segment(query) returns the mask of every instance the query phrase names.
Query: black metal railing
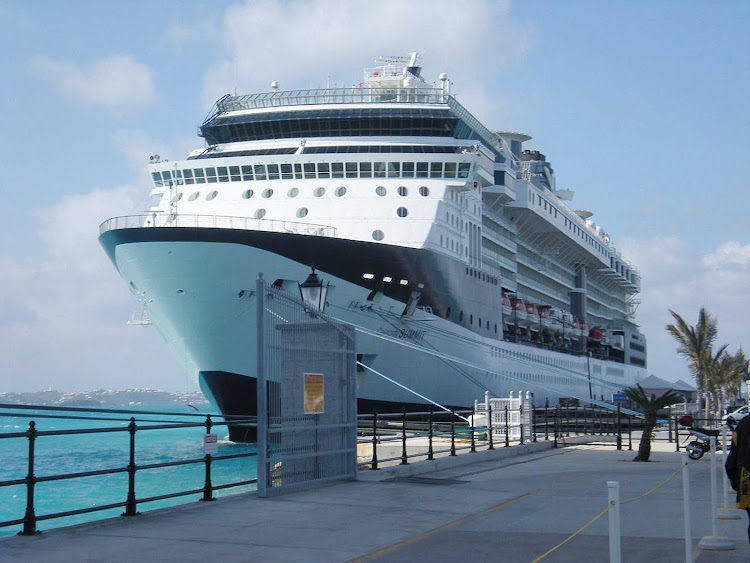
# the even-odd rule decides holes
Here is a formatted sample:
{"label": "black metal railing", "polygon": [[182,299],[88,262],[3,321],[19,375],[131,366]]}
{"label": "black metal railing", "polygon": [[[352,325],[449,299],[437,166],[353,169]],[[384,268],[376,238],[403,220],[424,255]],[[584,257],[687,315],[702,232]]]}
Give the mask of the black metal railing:
{"label": "black metal railing", "polygon": [[[195,428],[203,427],[208,435],[215,427],[228,426],[256,427],[254,417],[232,417],[214,414],[173,413],[158,411],[138,411],[137,415],[126,419],[100,415],[105,414],[135,414],[133,410],[115,409],[91,409],[71,407],[53,407],[18,405],[0,405],[0,416],[31,418],[26,431],[0,433],[0,440],[28,439],[27,472],[24,477],[0,481],[0,488],[23,485],[26,492],[25,512],[22,518],[0,521],[0,528],[21,525],[23,536],[38,533],[37,522],[120,508],[124,508],[122,516],[136,516],[140,505],[147,503],[201,494],[201,500],[211,501],[215,491],[256,484],[258,479],[253,478],[214,485],[212,478],[212,466],[218,462],[233,459],[254,457],[258,454],[253,451],[221,455],[216,455],[206,451],[203,456],[161,462],[137,463],[136,452],[136,440],[139,433],[147,431]],[[37,441],[40,437],[101,434],[106,433],[127,433],[128,464],[124,466],[36,476]],[[125,473],[128,478],[127,491],[123,491],[123,501],[47,513],[37,515],[35,504],[35,486],[40,483],[70,480]],[[139,472],[197,464],[204,465],[202,486],[139,498],[136,493],[136,476]],[[38,430],[36,420],[43,419],[89,421],[93,423],[118,422],[121,426],[103,426],[82,428]],[[187,421],[179,421],[149,418],[154,416],[175,418],[188,417]],[[102,499],[86,499],[94,502]]]}

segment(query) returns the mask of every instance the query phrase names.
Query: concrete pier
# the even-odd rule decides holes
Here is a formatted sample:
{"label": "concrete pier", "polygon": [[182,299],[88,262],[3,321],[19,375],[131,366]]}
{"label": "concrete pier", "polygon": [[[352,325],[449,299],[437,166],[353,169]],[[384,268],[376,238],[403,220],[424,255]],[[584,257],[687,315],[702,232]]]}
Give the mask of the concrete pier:
{"label": "concrete pier", "polygon": [[[360,473],[358,480],[265,500],[250,494],[149,512],[133,518],[119,518],[47,532],[34,537],[11,537],[0,540],[0,562],[68,561],[350,561],[533,561],[595,517],[607,506],[607,481],[619,481],[621,500],[637,497],[660,484],[680,467],[681,458],[672,444],[656,442],[650,463],[631,463],[636,452],[616,451],[612,445],[571,445],[553,450],[550,443],[538,443]],[[622,561],[684,562],[682,484],[680,474],[651,495],[621,507]],[[608,527],[606,516],[544,559],[549,562],[607,561],[609,556]],[[706,458],[691,465],[692,535],[695,544],[711,531],[709,462]],[[750,561],[750,545],[747,538],[747,518],[719,521],[719,533],[735,541],[736,550],[716,552],[694,550],[693,559],[702,563]]]}

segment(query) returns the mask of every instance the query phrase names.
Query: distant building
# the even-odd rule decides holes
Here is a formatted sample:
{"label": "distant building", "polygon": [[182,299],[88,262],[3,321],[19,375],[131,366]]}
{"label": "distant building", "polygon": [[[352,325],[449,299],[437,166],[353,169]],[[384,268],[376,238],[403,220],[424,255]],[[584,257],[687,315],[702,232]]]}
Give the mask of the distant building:
{"label": "distant building", "polygon": [[669,390],[673,390],[681,394],[685,399],[685,403],[695,403],[697,396],[697,391],[696,387],[682,380],[675,382],[665,380],[654,375],[651,375],[640,382],[641,387],[643,388],[647,395],[653,394],[660,396]]}

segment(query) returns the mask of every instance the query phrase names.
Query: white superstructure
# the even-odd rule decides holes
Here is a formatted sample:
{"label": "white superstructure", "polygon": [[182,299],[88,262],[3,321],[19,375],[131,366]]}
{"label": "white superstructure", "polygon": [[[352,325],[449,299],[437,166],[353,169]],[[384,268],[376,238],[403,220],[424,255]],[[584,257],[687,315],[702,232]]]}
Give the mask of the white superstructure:
{"label": "white superstructure", "polygon": [[[253,285],[258,273],[294,292],[313,264],[330,288],[326,312],[370,331],[358,344],[359,361],[444,405],[468,406],[487,389],[499,397],[523,381],[539,385],[539,395],[600,396],[645,377],[646,343],[633,321],[640,281],[638,272],[613,246],[608,234],[590,220],[590,213],[571,209],[572,191],[557,189],[552,168],[541,153],[522,148],[531,138],[521,133],[493,132],[480,123],[451,95],[448,77],[441,74],[439,89],[423,82],[417,56],[380,58],[357,86],[317,90],[281,91],[275,82],[271,93],[223,97],[199,130],[207,144],[179,162],[152,158],[153,194],[159,199],[146,216],[113,218],[102,225],[100,240],[151,320],[175,352],[184,358],[208,396],[224,413],[247,412],[254,398],[253,350],[254,326]],[[415,396],[364,369],[360,376],[360,398],[373,403],[419,403]],[[485,369],[462,367],[374,337],[377,333],[464,358]]]}

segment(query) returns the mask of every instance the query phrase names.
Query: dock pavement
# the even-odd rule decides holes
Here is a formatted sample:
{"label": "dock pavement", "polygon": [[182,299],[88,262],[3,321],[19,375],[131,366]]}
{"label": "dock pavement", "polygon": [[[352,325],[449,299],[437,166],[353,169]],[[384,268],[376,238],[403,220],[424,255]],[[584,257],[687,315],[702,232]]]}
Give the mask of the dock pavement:
{"label": "dock pavement", "polygon": [[[591,521],[607,507],[607,481],[619,481],[621,501],[638,497],[656,488],[651,494],[621,506],[622,562],[658,561],[662,563],[686,561],[683,528],[681,457],[668,442],[655,442],[651,463],[633,463],[634,451],[617,451],[612,443],[582,444],[572,440],[563,447],[553,448],[546,442],[459,456],[448,460],[427,461],[376,471],[361,471],[357,480],[266,499],[247,494],[146,512],[137,517],[112,519],[48,531],[33,537],[9,537],[0,540],[0,562],[75,562],[305,561],[461,562],[470,561],[532,562]],[[690,464],[693,560],[702,563],[750,562],[750,544],[747,538],[747,517],[742,511],[740,520],[719,520],[718,533],[735,543],[732,551],[706,551],[695,548],[701,537],[711,535],[711,507],[710,464],[707,456]],[[551,562],[609,561],[607,514],[540,561]]]}

